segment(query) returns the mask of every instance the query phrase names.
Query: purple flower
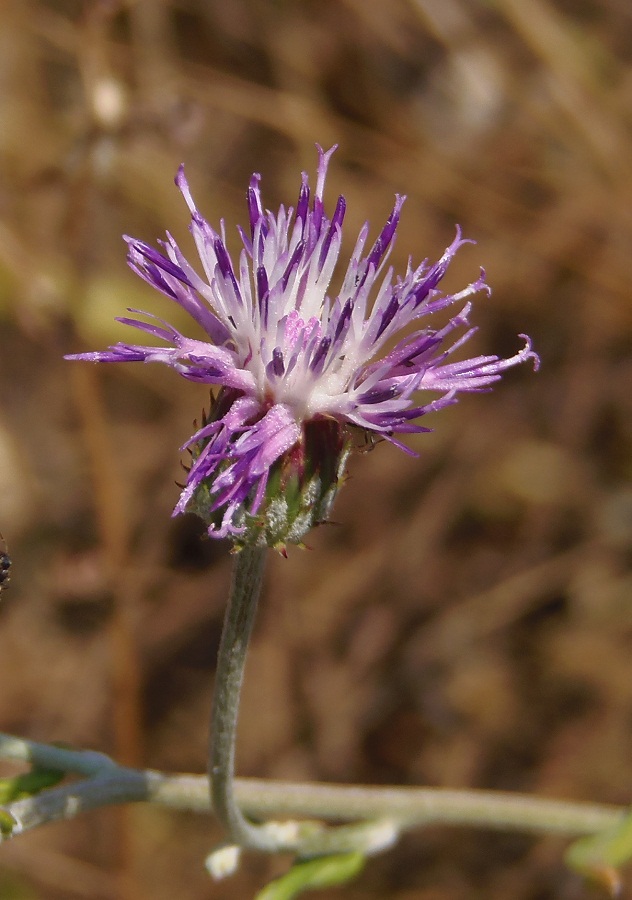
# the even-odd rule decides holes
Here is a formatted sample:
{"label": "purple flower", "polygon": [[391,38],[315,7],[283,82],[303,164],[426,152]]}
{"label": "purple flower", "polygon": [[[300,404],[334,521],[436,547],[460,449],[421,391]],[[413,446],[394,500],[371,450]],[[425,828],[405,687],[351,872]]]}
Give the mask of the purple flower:
{"label": "purple flower", "polygon": [[[309,526],[327,517],[349,450],[349,426],[356,426],[408,450],[395,436],[427,430],[416,420],[455,401],[459,392],[481,391],[499,379],[506,369],[530,359],[539,364],[526,335],[524,348],[506,360],[492,354],[454,362],[454,354],[476,330],[469,326],[470,296],[487,288],[484,274],[457,294],[443,294],[438,286],[456,252],[465,243],[458,228],[455,239],[435,264],[409,265],[403,277],[395,277],[388,261],[405,197],[397,196],[391,213],[375,242],[367,250],[368,222],[361,230],[337,295],[328,292],[341,247],[345,200],[341,195],[330,219],[324,212],[323,193],[329,161],[335,147],[325,153],[319,146],[318,176],[313,196],[304,172],[296,209],[281,207],[276,215],[263,209],[258,174],[252,176],[248,192],[249,234],[240,229],[243,247],[236,267],[227,251],[223,222],[218,233],[197,211],[181,166],[175,181],[191,210],[191,230],[204,272],[200,278],[169,233],[162,252],[136,239],[127,238],[130,266],[147,282],[183,307],[206,333],[203,340],[187,338],[170,325],[144,312],[145,319],[121,318],[123,322],[164,341],[164,347],[119,343],[104,351],[79,354],[66,358],[103,362],[160,362],[171,366],[187,379],[220,387],[207,419],[187,443],[194,459],[174,514],[195,510],[207,520],[210,535],[245,542],[255,529],[256,539],[274,545],[300,541]],[[425,318],[456,304],[460,310],[440,329],[429,327]]]}

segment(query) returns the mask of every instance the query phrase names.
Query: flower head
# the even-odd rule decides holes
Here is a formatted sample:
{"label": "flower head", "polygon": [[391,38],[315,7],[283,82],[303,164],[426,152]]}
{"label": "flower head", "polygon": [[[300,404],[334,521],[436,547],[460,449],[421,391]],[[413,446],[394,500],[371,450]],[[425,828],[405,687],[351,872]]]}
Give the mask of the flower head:
{"label": "flower head", "polygon": [[[469,326],[470,295],[488,289],[482,269],[478,279],[456,294],[444,294],[438,287],[455,253],[465,243],[458,228],[455,239],[433,266],[425,261],[396,278],[388,263],[405,197],[397,196],[390,215],[374,243],[368,247],[369,223],[362,227],[336,297],[328,293],[340,251],[346,203],[341,195],[330,219],[324,210],[323,193],[329,160],[335,148],[325,152],[319,147],[318,175],[313,195],[304,172],[296,209],[281,207],[276,215],[263,209],[258,174],[252,176],[248,191],[249,233],[239,229],[243,246],[236,266],[227,250],[223,222],[218,233],[195,207],[182,166],[175,180],[191,212],[191,230],[205,275],[198,275],[169,233],[161,251],[127,236],[130,266],[146,281],[183,307],[206,333],[203,340],[186,337],[169,324],[146,313],[118,320],[163,341],[164,347],[119,343],[104,351],[79,354],[68,358],[104,362],[162,362],[186,378],[220,387],[207,418],[185,446],[192,451],[193,462],[173,515],[191,510],[203,516],[213,537],[230,537],[238,543],[254,541],[276,546],[301,541],[309,526],[327,518],[349,454],[349,426],[357,426],[407,449],[396,436],[428,430],[417,422],[423,415],[452,403],[460,392],[480,391],[499,379],[506,369],[530,359],[539,362],[526,336],[526,346],[513,357],[481,356],[453,362],[453,355],[476,330]],[[442,328],[429,328],[425,318],[455,304],[460,308]]]}

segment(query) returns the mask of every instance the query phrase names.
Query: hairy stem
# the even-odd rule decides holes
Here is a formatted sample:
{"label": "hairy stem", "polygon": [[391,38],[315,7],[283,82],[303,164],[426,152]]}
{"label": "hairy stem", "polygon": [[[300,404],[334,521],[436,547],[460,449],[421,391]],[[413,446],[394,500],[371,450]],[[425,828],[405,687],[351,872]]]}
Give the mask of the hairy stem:
{"label": "hairy stem", "polygon": [[[332,822],[391,820],[403,831],[430,824],[478,827],[573,837],[597,833],[620,823],[628,811],[623,807],[591,803],[561,801],[505,792],[443,789],[304,784],[248,779],[235,779],[235,794],[241,808],[256,816],[309,816]],[[13,760],[85,776],[84,780],[47,790],[34,796],[12,802],[3,807],[18,820],[15,835],[55,820],[72,818],[91,809],[114,803],[145,801],[174,809],[208,813],[210,809],[208,779],[203,776],[165,773],[121,767],[105,755],[39,743],[0,733],[0,759]]]}
{"label": "hairy stem", "polygon": [[400,830],[388,817],[374,822],[363,821],[329,830],[319,822],[273,821],[256,824],[245,817],[235,797],[235,753],[240,694],[249,642],[261,589],[267,549],[246,546],[236,557],[218,656],[211,722],[209,773],[211,804],[215,813],[226,829],[228,841],[241,847],[267,852],[293,852],[303,856],[312,856],[345,851],[375,852],[393,844]]}
{"label": "hairy stem", "polygon": [[211,804],[216,815],[225,827],[229,839],[237,845],[268,851],[276,849],[276,844],[264,827],[258,826],[245,818],[236,802],[234,787],[236,738],[240,696],[248,647],[262,585],[267,548],[246,546],[236,555],[229,597],[224,622],[217,663],[215,687],[212,708],[209,759],[209,773]]}

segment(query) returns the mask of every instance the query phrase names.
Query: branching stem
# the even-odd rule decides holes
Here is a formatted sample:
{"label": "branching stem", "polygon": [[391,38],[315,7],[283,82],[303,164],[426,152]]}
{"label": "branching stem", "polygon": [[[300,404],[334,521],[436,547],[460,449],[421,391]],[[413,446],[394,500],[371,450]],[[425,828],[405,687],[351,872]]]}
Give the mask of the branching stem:
{"label": "branching stem", "polygon": [[[617,825],[628,812],[624,807],[591,803],[561,801],[505,792],[415,788],[304,784],[236,778],[233,792],[241,808],[254,816],[307,816],[331,822],[353,821],[361,825],[378,820],[391,820],[401,831],[432,824],[478,827],[573,837],[594,834]],[[119,766],[107,756],[89,751],[78,751],[0,734],[0,758],[64,771],[84,778],[5,805],[4,809],[18,821],[14,835],[56,820],[73,818],[89,810],[116,803],[145,801],[174,809],[206,813],[210,811],[208,779],[200,775],[171,774],[150,770],[137,770]],[[334,828],[325,833],[336,836],[340,829]]]}

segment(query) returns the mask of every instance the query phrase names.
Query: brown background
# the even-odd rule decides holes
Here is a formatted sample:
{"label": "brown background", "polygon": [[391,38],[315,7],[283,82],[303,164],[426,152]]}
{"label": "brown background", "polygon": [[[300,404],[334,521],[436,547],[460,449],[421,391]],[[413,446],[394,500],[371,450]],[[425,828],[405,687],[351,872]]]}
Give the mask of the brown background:
{"label": "brown background", "polygon": [[[477,305],[475,352],[515,353],[520,330],[531,333],[542,358],[542,371],[514,370],[493,393],[469,397],[434,418],[435,434],[411,438],[418,460],[385,444],[356,457],[336,510],[337,524],[314,533],[310,551],[272,558],[245,689],[239,747],[240,773],[287,778],[515,789],[549,796],[629,803],[632,796],[632,489],[632,392],[630,266],[632,178],[632,8],[627,0],[408,0],[49,2],[3,0],[0,36],[0,524],[14,560],[13,580],[0,609],[0,728],[30,737],[98,748],[131,763],[202,772],[205,764],[207,720],[229,565],[226,546],[201,540],[196,520],[169,518],[177,493],[179,451],[208,395],[161,367],[93,367],[62,362],[62,354],[130,337],[112,319],[130,305],[184,321],[126,269],[121,232],[153,242],[169,228],[193,260],[185,207],[171,180],[183,160],[199,206],[214,224],[223,216],[236,250],[235,224],[246,222],[244,192],[251,171],[261,171],[267,206],[295,202],[301,168],[315,172],[315,143],[339,143],[328,184],[329,209],[340,191],[348,197],[347,248],[367,218],[377,233],[397,191],[409,194],[393,262],[439,256],[459,222],[478,245],[462,250],[446,284],[457,291],[485,265],[494,294]],[[206,819],[140,807],[46,828],[1,849],[1,900],[248,898],[287,863],[247,856],[238,877],[217,886],[208,881],[201,861],[219,836]],[[566,900],[599,895],[562,867],[563,841],[434,828],[410,835],[346,889],[313,895],[404,900]]]}

